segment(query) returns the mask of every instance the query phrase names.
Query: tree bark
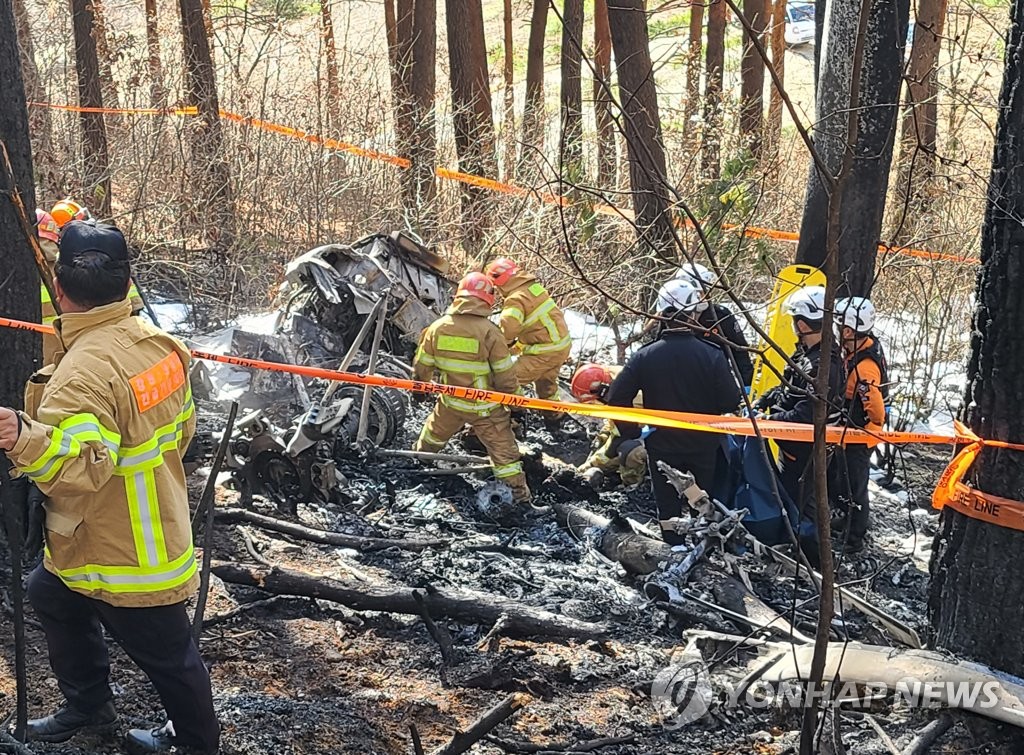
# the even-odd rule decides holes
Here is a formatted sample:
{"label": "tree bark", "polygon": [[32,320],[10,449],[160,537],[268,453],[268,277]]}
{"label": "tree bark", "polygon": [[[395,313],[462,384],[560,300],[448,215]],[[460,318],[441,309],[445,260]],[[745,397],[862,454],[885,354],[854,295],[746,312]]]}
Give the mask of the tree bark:
{"label": "tree bark", "polygon": [[701,96],[701,62],[703,58],[703,44],[704,2],[695,2],[690,5],[689,36],[687,56],[686,83],[686,99],[684,107],[684,123],[689,134],[694,136],[698,134],[697,119]]}
{"label": "tree bark", "polygon": [[[83,168],[83,196],[98,217],[106,217],[110,215],[111,188],[106,128],[103,113],[85,112],[79,114],[82,131]],[[71,0],[79,99],[79,105],[84,108],[104,108],[94,30],[94,17],[90,0]]]}
{"label": "tree bark", "polygon": [[[52,146],[50,109],[44,107],[29,108],[30,133],[35,145],[33,150],[37,180],[44,192],[56,195],[60,181],[57,175],[58,169]],[[47,98],[36,62],[29,15],[24,0],[13,0],[13,10],[20,53],[22,77],[27,102],[45,102]]]}
{"label": "tree bark", "polygon": [[392,78],[393,86],[392,93],[397,151],[399,155],[411,159],[413,135],[412,72],[414,0],[397,0],[395,22],[394,73]]}
{"label": "tree bark", "polygon": [[[926,210],[928,203],[929,187],[935,172],[937,135],[938,65],[948,0],[918,0],[913,44],[906,75],[907,84],[906,107],[902,123],[898,178],[899,197],[907,208],[910,220]],[[901,223],[902,228],[898,229],[897,241],[909,239],[913,232],[913,223]],[[903,218],[904,213],[900,211],[899,216]]]}
{"label": "tree bark", "polygon": [[582,179],[582,99],[581,76],[583,18],[583,0],[563,0],[561,56],[561,96],[560,101],[561,123],[559,149],[559,161],[562,178],[573,185]]}
{"label": "tree bark", "polygon": [[436,153],[435,119],[436,75],[436,0],[414,0],[411,85],[413,128],[412,147],[410,151],[412,167],[409,173],[414,187],[410,197],[416,210],[417,229],[423,239],[428,240],[436,234],[436,213],[434,205],[436,193],[435,173]]}
{"label": "tree bark", "polygon": [[597,132],[597,154],[598,186],[611,190],[617,188],[617,168],[616,131],[612,113],[610,96],[611,76],[612,44],[608,15],[607,0],[594,0],[594,103]]}
{"label": "tree bark", "polygon": [[508,617],[503,629],[507,635],[571,638],[600,638],[608,633],[607,625],[587,622],[556,614],[499,596],[467,590],[447,590],[378,585],[351,584],[325,577],[319,577],[279,567],[268,568],[216,561],[211,571],[226,582],[251,586],[276,594],[303,596],[333,601],[360,611],[380,611],[421,616],[421,604],[415,597],[416,589],[420,590],[423,605],[434,619],[444,617],[467,623],[494,623],[504,615]]}
{"label": "tree bark", "polygon": [[[1024,443],[1024,416],[1020,409],[1024,396],[1024,328],[1024,300],[1019,293],[1024,282],[1021,256],[1024,251],[1024,226],[1020,223],[1024,202],[1024,0],[1015,0],[1011,9],[1011,25],[1007,37],[1004,72],[981,248],[982,269],[978,277],[964,413],[965,422],[983,438]],[[1024,553],[1024,532],[1002,528],[964,515],[947,507],[942,514],[931,564],[929,614],[935,645],[1016,675],[1024,674],[1024,633],[1020,632],[1020,607],[1024,602],[1024,575],[1017,565]],[[980,491],[1018,501],[1024,500],[1024,456],[1021,451],[984,448],[967,477]]]}
{"label": "tree bark", "polygon": [[520,182],[530,178],[534,168],[526,168],[537,164],[537,152],[542,152],[544,147],[543,128],[544,100],[544,64],[545,36],[548,8],[548,0],[533,0],[533,8],[531,17],[526,79],[526,93],[522,127],[522,141],[517,171]]}
{"label": "tree bark", "polygon": [[516,152],[515,146],[514,69],[514,49],[512,0],[504,0],[503,9],[503,25],[504,61],[503,72],[504,94],[504,106],[502,122],[503,176],[506,181],[512,181],[515,173]]}
{"label": "tree bark", "polygon": [[[493,177],[496,171],[494,130],[481,0],[446,0],[448,40],[455,138],[460,170],[470,174]],[[470,253],[478,252],[490,223],[488,216],[488,190],[467,184],[462,185],[462,202],[463,244]]]}
{"label": "tree bark", "polygon": [[147,60],[150,78],[150,96],[152,108],[163,108],[166,103],[166,91],[162,63],[156,0],[145,0],[147,52]]}
{"label": "tree bark", "polygon": [[[741,96],[740,133],[744,143],[753,157],[760,158],[763,138],[763,97],[765,65],[752,41],[745,24],[742,32],[744,43],[741,67]],[[744,0],[742,8],[747,21],[759,40],[763,40],[768,17],[770,13],[770,0]]]}
{"label": "tree bark", "polygon": [[[891,164],[910,0],[898,0],[894,2],[872,2],[869,10],[864,65],[860,81],[859,124],[856,142],[852,145],[853,163],[846,180],[839,210],[838,296],[868,296],[871,291]],[[824,43],[817,93],[817,115],[813,131],[815,146],[832,175],[837,175],[845,153],[850,111],[853,56],[858,33],[861,0],[836,0],[828,4],[828,37]],[[812,164],[807,185],[806,197],[796,262],[822,267],[826,256],[828,229],[828,189]]]}
{"label": "tree bark", "polygon": [[706,59],[705,69],[704,127],[702,131],[703,160],[702,165],[704,176],[709,179],[717,179],[720,175],[720,158],[722,127],[722,96],[724,85],[724,45],[726,21],[726,6],[723,0],[710,0],[708,13]]}
{"label": "tree bark", "polygon": [[[0,3],[0,141],[7,150],[13,175],[7,171],[0,154],[0,236],[4,240],[4,275],[6,282],[0,289],[0,309],[14,318],[32,322],[40,322],[40,284],[34,256],[14,203],[8,196],[17,189],[27,211],[32,212],[36,206],[32,167],[32,152],[29,134],[29,121],[22,72],[22,64],[12,3]],[[21,409],[25,383],[41,361],[41,339],[39,335],[3,327],[0,331],[0,350],[6,354],[5,367],[0,373],[0,405]],[[28,219],[30,224],[34,222],[34,216]]]}
{"label": "tree bark", "polygon": [[320,0],[320,13],[321,33],[325,52],[326,74],[326,90],[328,125],[335,129],[339,128],[341,122],[340,109],[341,94],[337,58],[337,51],[331,6],[331,0]]}
{"label": "tree bark", "polygon": [[113,61],[107,34],[104,6],[102,0],[90,0],[90,5],[93,15],[93,28],[99,68],[100,83],[102,88],[103,99],[108,108],[117,108],[119,100],[117,87],[113,74]]}
{"label": "tree bark", "polygon": [[201,0],[179,0],[179,6],[184,46],[185,87],[190,104],[198,108],[198,117],[192,120],[191,148],[194,167],[201,175],[200,185],[206,191],[195,206],[201,215],[200,222],[213,248],[223,256],[234,242],[236,225],[234,200],[230,168],[224,156],[224,144],[215,74]]}
{"label": "tree bark", "polygon": [[607,0],[614,54],[617,62],[617,72],[630,168],[630,180],[638,241],[642,255],[653,254],[667,261],[676,261],[678,257],[669,209],[669,197],[665,154],[649,44],[648,30],[643,0]]}
{"label": "tree bark", "polygon": [[[771,37],[771,60],[780,82],[785,83],[785,28],[787,0],[775,0],[772,14]],[[773,83],[770,89],[770,97],[767,121],[765,128],[765,140],[769,144],[770,158],[773,163],[777,162],[779,148],[781,144],[783,112],[784,105],[781,93]]]}

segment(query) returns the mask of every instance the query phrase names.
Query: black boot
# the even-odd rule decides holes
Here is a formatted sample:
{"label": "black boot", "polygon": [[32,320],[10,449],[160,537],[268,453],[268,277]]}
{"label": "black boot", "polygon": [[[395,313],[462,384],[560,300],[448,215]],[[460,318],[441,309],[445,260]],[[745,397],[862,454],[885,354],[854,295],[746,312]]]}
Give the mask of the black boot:
{"label": "black boot", "polygon": [[29,720],[27,724],[27,738],[31,741],[37,741],[53,743],[61,743],[67,741],[80,732],[87,730],[99,730],[112,728],[117,721],[118,714],[112,701],[107,701],[95,711],[83,712],[68,705],[63,706],[55,713],[42,718]]}
{"label": "black boot", "polygon": [[197,749],[177,745],[172,723],[170,721],[162,727],[153,729],[131,729],[126,736],[126,743],[128,751],[134,755],[149,755],[157,753],[176,753],[182,755],[215,755],[215,751]]}

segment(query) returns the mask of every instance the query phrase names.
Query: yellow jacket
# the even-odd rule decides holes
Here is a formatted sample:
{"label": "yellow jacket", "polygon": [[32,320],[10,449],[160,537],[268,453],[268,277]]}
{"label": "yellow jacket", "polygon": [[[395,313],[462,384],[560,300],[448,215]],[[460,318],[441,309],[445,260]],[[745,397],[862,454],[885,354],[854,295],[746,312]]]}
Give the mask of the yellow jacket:
{"label": "yellow jacket", "polygon": [[[512,393],[517,392],[518,384],[509,350],[499,329],[487,318],[491,311],[483,301],[469,297],[461,297],[456,299],[446,314],[423,331],[414,361],[414,375],[416,380],[429,381],[437,374],[443,384],[470,388],[477,388]],[[486,416],[502,405],[492,402],[471,400],[442,394],[439,400],[453,410]]]}
{"label": "yellow jacket", "polygon": [[179,341],[133,316],[128,298],[81,314],[62,315],[55,323],[61,347],[56,363],[37,372],[28,383],[20,436],[9,456],[19,471],[31,479],[47,496],[45,566],[72,590],[117,606],[137,607],[173,604],[185,600],[198,584],[182,455],[195,430],[195,416],[188,376],[189,352]]}
{"label": "yellow jacket", "polygon": [[500,326],[506,342],[510,345],[518,341],[524,354],[539,354],[568,350],[572,344],[562,311],[534,276],[520,272],[510,278],[505,285],[499,287],[504,299],[504,303],[500,318]]}

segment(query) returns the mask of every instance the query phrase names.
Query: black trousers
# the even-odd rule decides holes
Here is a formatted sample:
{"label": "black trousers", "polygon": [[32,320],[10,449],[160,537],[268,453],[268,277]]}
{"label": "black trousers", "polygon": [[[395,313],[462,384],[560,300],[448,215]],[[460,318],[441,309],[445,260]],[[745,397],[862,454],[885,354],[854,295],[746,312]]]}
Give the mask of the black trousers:
{"label": "black trousers", "polygon": [[841,454],[838,477],[839,481],[838,498],[841,506],[846,509],[848,541],[853,544],[863,542],[869,527],[870,510],[869,487],[870,462],[872,451],[866,444],[849,444]]}
{"label": "black trousers", "polygon": [[[664,473],[658,469],[657,462],[662,461],[682,472],[689,472],[694,476],[697,484],[710,494],[714,483],[718,444],[712,446],[706,451],[702,450],[694,453],[676,454],[662,452],[648,448],[648,459],[655,500],[658,510],[660,521],[680,516],[683,509],[683,500],[668,480]],[[679,544],[684,541],[672,532],[665,531],[662,539],[671,544]]]}
{"label": "black trousers", "polygon": [[815,492],[811,460],[814,444],[808,443],[780,445],[779,464],[780,480],[783,487],[796,507],[801,518],[812,521],[816,520]]}
{"label": "black trousers", "polygon": [[219,727],[213,707],[210,678],[193,639],[184,603],[157,607],[137,608],[116,607],[69,590],[59,579],[39,565],[31,574],[28,583],[28,597],[45,632],[51,667],[68,704],[84,712],[93,711],[112,698],[109,682],[109,656],[102,630],[103,626],[132,659],[147,675],[158,692],[169,719],[173,721],[177,745],[215,752],[219,742]]}

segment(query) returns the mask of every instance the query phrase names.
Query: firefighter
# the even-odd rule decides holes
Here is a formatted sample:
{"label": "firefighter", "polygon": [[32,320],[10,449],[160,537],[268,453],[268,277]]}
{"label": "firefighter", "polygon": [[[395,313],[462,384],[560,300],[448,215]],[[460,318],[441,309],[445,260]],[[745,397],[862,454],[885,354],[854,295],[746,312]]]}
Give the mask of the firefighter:
{"label": "firefighter", "polygon": [[[869,431],[881,429],[885,425],[889,377],[884,351],[873,331],[876,315],[875,308],[871,301],[862,297],[852,297],[836,301],[836,309],[845,362],[846,376],[844,397],[844,412],[848,426]],[[840,507],[846,510],[846,516],[836,519],[837,529],[845,530],[844,552],[855,553],[862,549],[869,525],[869,474],[872,449],[866,444],[852,444],[845,445],[843,457],[846,464],[840,464],[838,499]]]}
{"label": "firefighter", "polygon": [[[594,488],[600,487],[604,472],[617,471],[623,484],[627,486],[637,485],[644,480],[647,467],[647,453],[642,441],[638,438],[623,440],[613,420],[605,420],[592,443],[592,451],[587,460],[577,468]],[[574,373],[571,383],[571,391],[576,400],[582,403],[591,403],[604,400],[612,382],[623,368],[616,366],[612,367],[588,363],[583,365]],[[639,395],[633,405],[643,408],[642,400]]]}
{"label": "firefighter", "polygon": [[54,323],[62,346],[56,362],[33,375],[26,389],[25,413],[0,407],[0,444],[18,471],[45,493],[45,558],[28,579],[28,596],[46,635],[50,664],[66,702],[54,714],[28,722],[30,739],[62,743],[84,729],[114,726],[117,716],[110,686],[105,628],[152,681],[170,718],[162,728],[129,730],[126,744],[132,753],[185,752],[216,753],[220,730],[213,710],[210,677],[193,640],[185,603],[199,583],[182,458],[196,425],[188,377],[189,353],[184,344],[132,315],[127,295],[130,278],[129,251],[120,230],[88,221],[66,223],[56,266],[55,293],[63,313]]}
{"label": "firefighter", "polygon": [[[785,312],[791,317],[798,344],[790,360],[796,367],[789,365],[784,369],[781,385],[766,394],[756,405],[759,410],[768,412],[769,419],[778,421],[809,424],[813,422],[814,382],[820,368],[822,332],[825,312],[825,288],[820,286],[807,286],[790,295],[783,305]],[[805,522],[815,522],[815,506],[813,478],[811,474],[812,443],[779,440],[779,470],[782,485]],[[841,395],[843,375],[841,359],[837,350],[833,349],[829,362],[828,395],[829,406],[828,423],[835,424],[840,419]],[[811,558],[816,554],[816,544],[806,541],[803,548]],[[810,541],[813,530],[804,529]]]}
{"label": "firefighter", "polygon": [[[500,318],[501,331],[508,346],[520,353],[515,362],[516,376],[519,386],[534,384],[537,396],[543,399],[557,399],[559,370],[569,357],[571,340],[563,314],[542,284],[532,275],[524,271],[513,260],[501,257],[488,264],[485,272],[503,296],[503,307]],[[563,415],[544,412],[545,423],[550,427],[558,427]]]}
{"label": "firefighter", "polygon": [[[36,230],[40,246],[47,264],[48,283],[52,286],[53,266],[57,261],[59,237],[59,228],[51,214],[47,212],[36,208]],[[41,310],[42,317],[41,322],[45,325],[52,325],[56,318],[56,313],[48,286],[41,283],[40,288]],[[55,334],[43,334],[42,338],[43,358],[43,365],[51,364],[59,347],[59,342]]]}
{"label": "firefighter", "polygon": [[[414,360],[414,375],[417,380],[430,381],[436,373],[445,384],[467,388],[477,388],[513,393],[517,390],[515,367],[502,333],[488,318],[495,301],[494,286],[487,275],[474,272],[467,275],[460,281],[454,301],[446,314],[423,331]],[[510,487],[517,503],[530,503],[531,495],[520,460],[520,452],[512,429],[509,411],[501,404],[441,394],[415,445],[416,451],[435,452],[441,451],[452,436],[468,425],[487,450],[496,478]]]}
{"label": "firefighter", "polygon": [[[741,399],[741,393],[723,350],[699,337],[699,313],[709,305],[698,288],[686,279],[672,279],[664,284],[658,294],[657,310],[664,323],[657,341],[641,348],[631,357],[609,389],[606,401],[609,405],[630,407],[641,390],[645,407],[651,409],[716,414],[735,411]],[[645,440],[653,486],[664,540],[672,544],[682,543],[682,537],[675,531],[674,522],[682,513],[682,499],[656,464],[660,460],[679,470],[693,474],[698,485],[705,490],[712,490],[720,441],[716,434],[658,427]],[[616,426],[624,439],[638,438],[641,434],[640,425],[618,422]]]}
{"label": "firefighter", "polygon": [[709,295],[711,291],[719,282],[718,276],[710,269],[697,263],[689,263],[680,267],[676,274],[677,278],[688,280],[703,291],[704,296],[709,299],[709,306],[701,312],[699,320],[704,329],[704,337],[713,342],[728,348],[736,364],[739,379],[745,391],[749,393],[753,375],[753,364],[750,354],[748,342],[734,313],[725,305],[711,301]]}

